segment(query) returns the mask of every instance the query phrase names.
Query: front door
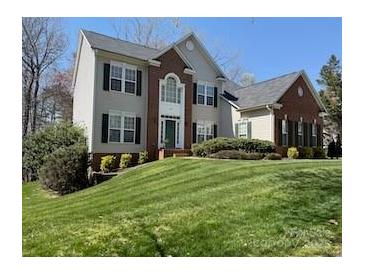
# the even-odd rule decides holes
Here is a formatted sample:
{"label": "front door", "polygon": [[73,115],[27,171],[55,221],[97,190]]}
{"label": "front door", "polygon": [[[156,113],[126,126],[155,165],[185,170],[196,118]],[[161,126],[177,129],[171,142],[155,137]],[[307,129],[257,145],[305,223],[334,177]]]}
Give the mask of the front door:
{"label": "front door", "polygon": [[175,132],[176,122],[173,120],[165,120],[165,147],[168,148],[175,148]]}

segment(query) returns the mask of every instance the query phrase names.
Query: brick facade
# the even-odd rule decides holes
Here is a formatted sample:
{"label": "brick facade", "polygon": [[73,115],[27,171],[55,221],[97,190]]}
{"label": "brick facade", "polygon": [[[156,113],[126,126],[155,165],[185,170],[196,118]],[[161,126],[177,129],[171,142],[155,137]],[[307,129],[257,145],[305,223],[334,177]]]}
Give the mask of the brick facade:
{"label": "brick facade", "polygon": [[[316,119],[316,123],[321,126],[321,130],[323,126],[322,118],[318,117],[321,110],[312,94],[311,93],[307,84],[301,75],[293,84],[283,96],[279,99],[278,103],[282,104],[284,106],[279,110],[274,110],[275,120],[275,143],[277,146],[277,152],[279,153],[286,154],[286,147],[278,146],[280,135],[279,128],[277,124],[278,119],[285,119],[285,115],[287,115],[287,119],[291,121],[300,121],[300,117],[302,117],[304,123],[313,123],[314,119]],[[298,94],[298,87],[301,86],[304,92],[302,98]],[[322,138],[322,134],[317,134],[318,138]]]}
{"label": "brick facade", "polygon": [[147,123],[147,141],[146,150],[148,151],[150,159],[157,159],[158,147],[158,137],[159,105],[159,80],[164,79],[166,74],[173,72],[179,77],[181,82],[185,84],[185,113],[184,136],[184,148],[190,149],[192,138],[192,100],[193,88],[192,75],[184,73],[184,69],[188,67],[173,48],[158,58],[161,63],[161,67],[149,66],[148,71],[148,100]]}

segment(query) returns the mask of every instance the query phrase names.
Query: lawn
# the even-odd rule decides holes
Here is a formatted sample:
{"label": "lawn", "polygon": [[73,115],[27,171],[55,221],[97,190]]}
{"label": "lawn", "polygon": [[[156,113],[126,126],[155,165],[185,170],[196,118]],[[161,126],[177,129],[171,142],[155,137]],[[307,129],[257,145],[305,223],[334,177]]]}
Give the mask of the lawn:
{"label": "lawn", "polygon": [[38,183],[23,184],[23,256],[340,256],[341,249],[341,162],[336,160],[256,161],[193,159],[178,159],[171,158],[147,164],[143,167],[132,170],[94,187],[62,197],[55,196],[42,189]]}

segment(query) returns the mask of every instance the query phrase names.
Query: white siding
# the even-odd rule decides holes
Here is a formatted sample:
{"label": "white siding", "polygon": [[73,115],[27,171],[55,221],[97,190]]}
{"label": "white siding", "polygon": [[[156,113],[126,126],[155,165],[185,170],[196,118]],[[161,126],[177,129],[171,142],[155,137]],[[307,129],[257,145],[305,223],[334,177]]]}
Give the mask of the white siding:
{"label": "white siding", "polygon": [[255,139],[274,141],[273,128],[273,122],[272,115],[270,115],[270,111],[266,109],[260,109],[258,110],[254,110],[247,112],[241,112],[241,118],[247,118],[249,122],[250,120],[252,123],[252,138]]}
{"label": "white siding", "polygon": [[240,118],[240,112],[236,111],[236,110],[231,104],[224,100],[224,99],[220,98],[220,123],[219,121],[220,126],[218,130],[218,136],[230,137],[234,137],[235,135],[235,123],[237,123]]}
{"label": "white siding", "polygon": [[[148,76],[148,72],[147,67],[142,65],[140,61],[132,59],[105,53],[106,52],[98,52],[97,57],[95,96],[94,127],[94,139],[93,141],[94,153],[120,153],[124,152],[137,153],[146,149],[147,110],[147,98]],[[102,119],[102,114],[110,112],[108,110],[112,110],[135,113],[137,117],[141,117],[141,135],[140,144],[106,143],[101,143]],[[127,94],[116,92],[103,91],[103,77],[104,63],[110,63],[110,60],[118,61],[137,66],[137,70],[142,70],[142,96]]]}
{"label": "white siding", "polygon": [[79,61],[77,71],[77,76],[75,80],[74,90],[73,109],[73,122],[85,128],[88,141],[88,147],[90,152],[92,149],[92,144],[93,106],[94,77],[95,59],[94,52],[81,34],[80,43]]}

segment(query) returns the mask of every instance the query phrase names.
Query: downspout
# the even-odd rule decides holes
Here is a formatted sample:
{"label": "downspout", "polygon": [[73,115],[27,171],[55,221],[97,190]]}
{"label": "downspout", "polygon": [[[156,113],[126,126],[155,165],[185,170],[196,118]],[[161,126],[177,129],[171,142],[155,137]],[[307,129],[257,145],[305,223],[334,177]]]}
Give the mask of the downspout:
{"label": "downspout", "polygon": [[274,138],[273,129],[274,128],[273,125],[273,116],[274,118],[273,111],[273,106],[271,107],[268,105],[266,105],[266,108],[269,110],[270,114],[270,138],[272,142],[275,142]]}

